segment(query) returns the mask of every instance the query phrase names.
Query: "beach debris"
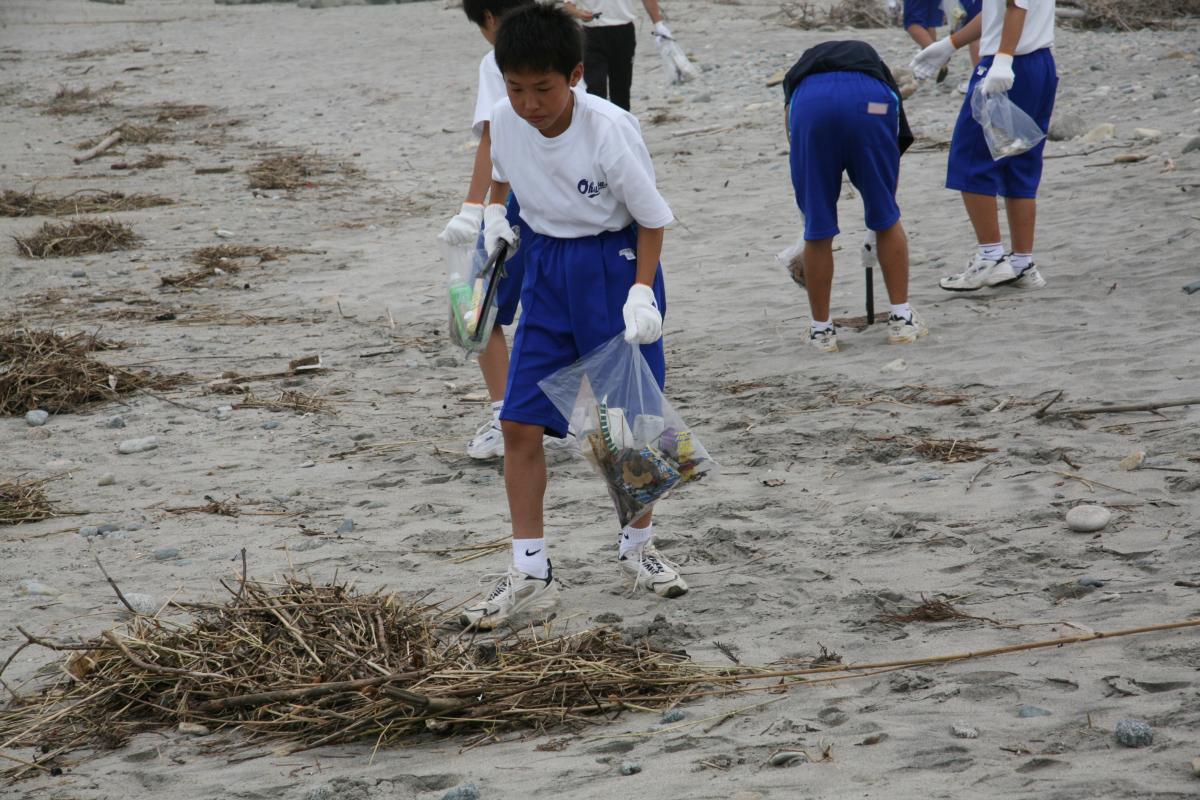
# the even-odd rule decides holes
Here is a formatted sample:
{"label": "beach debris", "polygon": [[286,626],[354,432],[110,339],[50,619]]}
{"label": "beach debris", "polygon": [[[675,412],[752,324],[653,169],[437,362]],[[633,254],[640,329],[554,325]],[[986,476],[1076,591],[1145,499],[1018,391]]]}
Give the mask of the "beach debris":
{"label": "beach debris", "polygon": [[1187,18],[1195,14],[1195,5],[1188,0],[1068,0],[1056,7],[1056,15],[1060,23],[1088,29],[1099,28],[1108,28],[1120,31],[1130,31],[1142,29],[1175,29]]}
{"label": "beach debris", "polygon": [[1066,524],[1072,531],[1085,533],[1103,530],[1108,524],[1113,514],[1107,507],[1091,504],[1081,504],[1075,506],[1068,511],[1065,518]]}
{"label": "beach debris", "polygon": [[1183,145],[1181,153],[1185,154],[1194,151],[1200,150],[1200,135],[1190,137],[1187,142]]}
{"label": "beach debris", "polygon": [[27,412],[24,418],[28,426],[33,427],[39,427],[45,425],[50,416],[48,412],[40,409],[36,409]]}
{"label": "beach debris", "polygon": [[4,190],[0,195],[0,216],[15,217],[40,216],[62,216],[66,215],[108,213],[148,208],[173,204],[173,199],[153,194],[136,194],[128,195],[117,191],[83,190],[60,196],[38,194],[32,189],[27,192]]}
{"label": "beach debris", "polygon": [[1066,112],[1053,115],[1048,131],[1048,138],[1052,141],[1068,141],[1084,135],[1088,130],[1086,122],[1080,115],[1070,112]]}
{"label": "beach debris", "polygon": [[1017,709],[1017,716],[1020,718],[1029,718],[1049,716],[1053,713],[1043,708],[1031,705],[1023,704]]}
{"label": "beach debris", "polygon": [[61,84],[55,94],[46,104],[47,113],[58,115],[69,115],[87,113],[102,107],[111,105],[109,95],[123,88],[119,83],[114,83],[107,86],[96,88],[89,87],[71,88]]}
{"label": "beach debris", "polygon": [[452,788],[442,795],[441,800],[478,800],[479,796],[478,790],[475,784],[465,784]]}
{"label": "beach debris", "polygon": [[1083,137],[1083,141],[1088,144],[1094,144],[1109,140],[1115,137],[1116,133],[1115,125],[1111,123],[1102,123],[1089,130]]}
{"label": "beach debris", "polygon": [[116,481],[115,475],[111,473],[104,473],[97,481],[97,485],[102,487],[115,485]]}
{"label": "beach debris", "polygon": [[663,713],[660,721],[664,724],[673,724],[682,721],[687,717],[686,712],[680,709],[669,709]]}
{"label": "beach debris", "polygon": [[780,750],[771,754],[768,758],[767,762],[770,766],[777,767],[786,767],[809,762],[808,754],[802,750]]}
{"label": "beach debris", "polygon": [[272,400],[257,397],[251,392],[247,392],[241,402],[232,405],[232,409],[260,408],[275,412],[290,411],[297,414],[322,413],[327,414],[336,414],[336,410],[332,406],[330,401],[315,394],[308,394],[294,390],[283,390],[278,397]]}
{"label": "beach debris", "polygon": [[1146,453],[1143,451],[1134,451],[1119,461],[1119,466],[1126,471],[1132,471],[1141,467],[1146,458]]}
{"label": "beach debris", "polygon": [[313,252],[294,248],[276,247],[253,245],[224,244],[200,248],[190,253],[189,258],[198,268],[179,274],[160,277],[161,285],[180,288],[193,286],[208,278],[228,274],[237,274],[244,268],[251,265],[251,259],[258,265],[276,261],[293,254]]}
{"label": "beach debris", "polygon": [[889,362],[880,368],[882,372],[899,373],[907,369],[907,362],[902,358],[898,358]]}
{"label": "beach debris", "polygon": [[48,584],[34,579],[26,579],[19,582],[17,589],[18,594],[41,597],[51,597],[61,595],[60,591]]}
{"label": "beach debris", "polygon": [[951,729],[952,735],[957,738],[966,739],[976,739],[979,735],[978,729],[961,722],[952,724]]}
{"label": "beach debris", "polygon": [[1161,130],[1146,128],[1135,128],[1133,131],[1133,135],[1135,139],[1151,141],[1156,141],[1161,138],[1163,134]]}
{"label": "beach debris", "polygon": [[121,454],[132,454],[151,451],[158,448],[158,444],[157,437],[153,436],[148,437],[125,440],[118,444],[118,452]]}
{"label": "beach debris", "polygon": [[75,256],[131,249],[142,240],[129,225],[110,219],[86,218],[66,223],[44,223],[38,231],[27,237],[13,237],[22,257],[38,259]]}
{"label": "beach debris", "polygon": [[1153,732],[1151,726],[1143,721],[1134,719],[1123,719],[1118,722],[1114,731],[1116,741],[1126,747],[1137,748],[1148,746],[1153,743]]}
{"label": "beach debris", "polygon": [[894,24],[882,0],[839,0],[829,5],[827,11],[821,5],[804,2],[782,5],[780,21],[784,26],[806,30],[811,30],[827,26],[859,28],[887,28]]}
{"label": "beach debris", "polygon": [[631,776],[640,773],[642,770],[642,765],[637,762],[627,761],[621,763],[619,770],[621,775],[626,776]]}
{"label": "beach debris", "polygon": [[344,179],[357,178],[361,176],[361,171],[351,166],[314,153],[302,153],[267,157],[247,170],[250,188],[268,190],[291,190],[317,187],[322,176],[336,175]]}
{"label": "beach debris", "polygon": [[1105,585],[1105,581],[1091,576],[1082,576],[1077,579],[1077,584],[1082,587],[1101,588]]}
{"label": "beach debris", "polygon": [[975,440],[963,438],[923,438],[914,436],[886,434],[867,440],[871,449],[877,448],[886,453],[889,461],[894,461],[899,452],[913,452],[929,460],[938,461],[945,463],[958,463],[976,461],[988,454],[997,452],[997,448],[990,448]]}
{"label": "beach debris", "polygon": [[130,592],[124,592],[123,597],[124,602],[119,599],[115,602],[125,610],[132,610],[135,614],[151,617],[157,614],[164,605],[162,601],[149,594]]}
{"label": "beach debris", "polygon": [[1189,283],[1183,286],[1183,291],[1190,295],[1197,292],[1200,292],[1200,280]]}
{"label": "beach debris", "polygon": [[211,732],[209,728],[201,724],[196,723],[182,722],[176,728],[177,732],[182,735],[196,736],[200,737],[210,735]]}
{"label": "beach debris", "polygon": [[0,481],[0,525],[13,525],[30,522],[35,522],[59,516],[60,513],[47,495],[44,488],[47,483],[55,478],[24,480],[18,479]]}
{"label": "beach debris", "polygon": [[342,520],[336,530],[336,533],[349,533],[355,531],[355,524],[354,520],[350,518],[347,518]]}

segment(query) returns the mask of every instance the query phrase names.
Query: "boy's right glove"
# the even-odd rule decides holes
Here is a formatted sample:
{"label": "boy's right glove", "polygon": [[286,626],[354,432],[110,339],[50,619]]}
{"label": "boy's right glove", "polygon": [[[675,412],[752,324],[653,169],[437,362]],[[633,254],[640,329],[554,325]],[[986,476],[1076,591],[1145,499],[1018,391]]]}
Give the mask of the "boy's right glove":
{"label": "boy's right glove", "polygon": [[517,236],[507,221],[507,210],[505,205],[494,203],[487,205],[483,212],[484,236],[484,245],[488,254],[494,253],[497,245],[502,239],[508,243],[510,247],[516,242]]}
{"label": "boy's right glove", "polygon": [[445,243],[452,246],[459,246],[473,243],[478,237],[484,214],[484,206],[477,204],[464,202],[459,213],[450,220],[438,238]]}
{"label": "boy's right glove", "polygon": [[936,41],[919,52],[909,64],[916,79],[922,81],[934,76],[945,65],[949,62],[956,49],[953,44],[950,36]]}
{"label": "boy's right glove", "polygon": [[623,309],[625,328],[624,338],[626,342],[647,345],[658,341],[662,335],[662,319],[652,288],[643,284],[635,283],[629,290]]}

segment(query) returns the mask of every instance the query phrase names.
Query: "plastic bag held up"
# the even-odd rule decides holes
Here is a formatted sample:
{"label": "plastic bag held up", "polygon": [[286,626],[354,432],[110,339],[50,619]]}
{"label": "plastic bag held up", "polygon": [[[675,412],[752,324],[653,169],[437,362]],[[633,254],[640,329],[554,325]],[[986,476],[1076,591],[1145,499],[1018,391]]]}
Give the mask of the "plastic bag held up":
{"label": "plastic bag held up", "polygon": [[981,126],[990,152],[994,160],[1021,154],[1036,147],[1047,135],[1033,119],[1009,99],[1007,93],[984,95],[976,85],[971,97],[972,116]]}
{"label": "plastic bag held up", "polygon": [[620,334],[581,359],[538,383],[540,387],[575,430],[581,452],[605,482],[623,527],[646,516],[656,503],[681,483],[697,480],[717,465],[662,393],[639,347],[625,342]]}
{"label": "plastic bag held up", "polygon": [[659,49],[669,84],[674,85],[693,80],[699,77],[700,71],[687,57],[683,50],[674,39],[663,39]]}
{"label": "plastic bag held up", "polygon": [[505,276],[504,267],[505,259],[510,253],[507,243],[502,242],[491,258],[483,248],[481,238],[476,243],[458,246],[440,242],[442,254],[447,266],[448,279],[447,288],[449,304],[448,332],[452,341],[464,349],[467,355],[478,353],[486,346],[497,315],[496,295],[500,282]]}

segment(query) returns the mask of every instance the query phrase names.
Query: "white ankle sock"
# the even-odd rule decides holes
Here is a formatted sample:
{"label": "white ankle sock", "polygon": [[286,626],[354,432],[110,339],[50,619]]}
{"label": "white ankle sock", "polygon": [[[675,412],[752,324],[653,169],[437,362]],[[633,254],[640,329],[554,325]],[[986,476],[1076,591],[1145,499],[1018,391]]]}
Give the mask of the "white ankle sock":
{"label": "white ankle sock", "polygon": [[514,539],[512,541],[514,565],[523,573],[542,579],[547,577],[549,567],[544,538],[532,539]]}
{"label": "white ankle sock", "polygon": [[982,258],[993,261],[999,261],[1004,255],[1004,250],[1002,241],[992,244],[978,244],[978,250],[979,254]]}
{"label": "white ankle sock", "polygon": [[1031,253],[1017,253],[1013,252],[1010,261],[1014,272],[1018,274],[1030,266],[1033,262],[1033,258]]}
{"label": "white ankle sock", "polygon": [[902,319],[912,319],[912,312],[910,304],[906,302],[901,304],[891,304],[891,316]]}
{"label": "white ankle sock", "polygon": [[493,420],[498,421],[503,407],[503,400],[491,402],[491,407]]}
{"label": "white ankle sock", "polygon": [[620,538],[619,549],[619,555],[624,556],[630,551],[641,547],[652,538],[653,527],[653,523],[644,528],[636,528],[629,526],[624,527]]}
{"label": "white ankle sock", "polygon": [[834,329],[831,317],[829,320],[823,322],[815,320],[811,321],[811,329],[813,333]]}

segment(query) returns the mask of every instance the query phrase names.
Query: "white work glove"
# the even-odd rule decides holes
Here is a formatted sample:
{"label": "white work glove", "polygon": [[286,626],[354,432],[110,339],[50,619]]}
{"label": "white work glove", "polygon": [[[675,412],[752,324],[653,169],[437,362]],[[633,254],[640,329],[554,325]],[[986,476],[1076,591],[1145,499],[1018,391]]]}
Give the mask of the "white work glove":
{"label": "white work glove", "polygon": [[515,244],[517,236],[507,220],[507,210],[504,205],[492,203],[483,210],[484,238],[485,251],[490,255],[495,252],[496,247],[502,239],[508,243],[510,248]]}
{"label": "white work glove", "polygon": [[673,35],[665,22],[661,21],[654,23],[653,32],[656,47],[661,48],[663,41],[673,39]]}
{"label": "white work glove", "polygon": [[909,64],[914,76],[918,81],[923,81],[935,76],[942,67],[947,64],[955,52],[955,48],[951,41],[950,36],[936,41],[919,52]]}
{"label": "white work glove", "polygon": [[980,90],[985,95],[1004,93],[1011,89],[1015,80],[1015,75],[1012,68],[1013,57],[1007,54],[997,53],[994,57],[993,62],[979,86]]}
{"label": "white work glove", "polygon": [[629,290],[626,303],[623,308],[623,315],[625,326],[624,338],[626,342],[647,345],[658,341],[662,335],[662,317],[657,305],[652,287],[635,283]]}
{"label": "white work glove", "polygon": [[484,208],[481,204],[464,203],[458,214],[451,219],[438,237],[440,241],[452,246],[466,245],[475,242],[479,234],[484,215]]}
{"label": "white work glove", "polygon": [[878,262],[877,235],[875,231],[868,230],[862,245],[860,254],[862,266],[866,269],[873,269]]}

